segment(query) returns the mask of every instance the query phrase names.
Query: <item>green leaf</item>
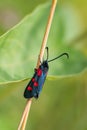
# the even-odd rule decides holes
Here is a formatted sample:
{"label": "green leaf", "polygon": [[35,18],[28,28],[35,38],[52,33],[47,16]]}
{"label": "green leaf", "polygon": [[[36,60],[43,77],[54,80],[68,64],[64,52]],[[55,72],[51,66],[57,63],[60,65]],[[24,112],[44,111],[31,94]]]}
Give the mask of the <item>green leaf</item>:
{"label": "green leaf", "polygon": [[[0,81],[2,82],[18,80],[21,80],[32,76],[33,71],[36,65],[37,60],[41,44],[44,33],[48,15],[49,14],[50,6],[49,4],[44,4],[46,5],[40,6],[31,14],[27,16],[17,25],[10,30],[0,38]],[[66,21],[65,23],[66,18],[66,14],[63,14],[64,10],[63,8],[63,10],[57,7],[54,19],[49,37],[47,46],[49,46],[50,56],[49,57],[50,59],[57,56],[58,55],[63,52],[68,52],[70,56],[70,59],[68,60],[65,58],[60,59],[52,63],[50,63],[50,69],[49,74],[54,75],[61,75],[72,74],[80,72],[87,66],[87,62],[86,58],[87,58],[83,53],[74,47],[70,47],[70,45],[67,45],[65,40],[64,42],[63,39],[66,35],[68,36],[70,29],[68,30],[67,28],[67,32],[65,35],[65,29],[67,22],[69,22],[71,21]],[[79,23],[77,27],[77,19],[76,22],[74,19],[74,23],[75,23],[73,26],[76,24],[75,28],[78,28],[79,25]],[[68,18],[70,15],[74,16],[74,12],[71,12],[71,14],[67,16]],[[77,36],[76,35],[73,31],[73,37]],[[81,27],[76,33],[78,32],[79,35],[79,31],[80,29],[81,31]]]}

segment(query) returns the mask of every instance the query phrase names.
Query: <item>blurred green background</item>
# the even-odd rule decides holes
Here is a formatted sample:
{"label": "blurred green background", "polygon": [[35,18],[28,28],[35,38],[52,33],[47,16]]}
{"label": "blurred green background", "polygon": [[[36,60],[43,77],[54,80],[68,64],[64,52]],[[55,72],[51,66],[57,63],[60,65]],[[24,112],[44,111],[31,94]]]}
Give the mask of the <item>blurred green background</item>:
{"label": "blurred green background", "polygon": [[[87,130],[87,78],[86,80],[87,74],[87,0],[62,0],[58,1],[53,21],[48,41],[47,45],[49,48],[49,59],[50,59],[64,52],[68,52],[70,57],[67,61],[67,57],[63,57],[56,61],[49,64],[50,68],[47,79],[44,86],[43,91],[40,96],[38,100],[33,99],[33,103],[32,104],[28,122],[27,121],[27,126],[26,130],[54,130],[52,129],[59,130]],[[32,76],[34,72],[34,69],[36,65],[39,52],[44,33],[51,4],[52,0],[32,0],[34,1],[26,0],[17,0],[13,1],[9,0],[0,0],[0,36],[1,34],[0,41],[0,130],[16,130],[18,126],[26,101],[23,97],[23,92],[29,80]]]}

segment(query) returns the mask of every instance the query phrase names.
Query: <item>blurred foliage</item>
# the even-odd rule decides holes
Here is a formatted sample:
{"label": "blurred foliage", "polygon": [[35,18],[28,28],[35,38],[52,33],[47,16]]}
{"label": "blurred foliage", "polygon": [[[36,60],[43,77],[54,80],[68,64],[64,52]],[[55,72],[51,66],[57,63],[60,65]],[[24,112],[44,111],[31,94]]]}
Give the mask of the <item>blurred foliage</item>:
{"label": "blurred foliage", "polygon": [[0,34],[4,34],[3,33],[14,25],[18,23],[25,15],[31,13],[35,7],[36,8],[39,4],[41,4],[47,1],[48,0],[30,0],[32,1],[28,0],[14,0],[16,1],[8,0],[0,0]]}
{"label": "blurred foliage", "polygon": [[[50,33],[47,45],[49,48],[49,59],[53,58],[63,52],[68,52],[70,56],[69,61],[64,57],[56,61],[48,64],[50,67],[49,74],[54,76],[48,76],[44,87],[43,91],[38,100],[34,100],[31,111],[29,119],[27,126],[27,129],[36,130],[44,130],[42,129],[50,130],[54,130],[52,129],[59,130],[87,130],[87,122],[86,124],[87,118],[86,114],[87,108],[87,83],[86,79],[87,75],[87,12],[87,1],[85,0],[81,1],[77,0],[61,0],[57,5],[55,14]],[[22,95],[25,87],[30,77],[32,77],[33,71],[35,67],[37,60],[38,56],[48,17],[51,4],[50,0],[47,4],[36,6],[48,0],[40,0],[36,1],[36,0],[31,1],[17,0],[13,1],[9,0],[0,1],[0,34],[2,34],[4,34],[0,37],[0,129],[5,130],[13,130],[17,129],[18,124],[22,114],[25,103],[25,101]],[[27,13],[31,13],[20,22],[19,22]],[[10,28],[17,23],[16,27]],[[8,30],[5,34],[2,33]],[[33,12],[32,10],[37,7]],[[10,30],[7,29],[11,28]]]}

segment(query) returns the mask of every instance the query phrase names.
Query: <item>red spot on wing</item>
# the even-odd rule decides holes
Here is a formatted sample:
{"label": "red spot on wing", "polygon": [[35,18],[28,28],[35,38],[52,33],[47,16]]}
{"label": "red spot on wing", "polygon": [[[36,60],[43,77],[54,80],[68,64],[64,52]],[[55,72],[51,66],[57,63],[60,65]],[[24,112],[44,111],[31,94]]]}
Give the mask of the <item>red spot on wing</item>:
{"label": "red spot on wing", "polygon": [[34,86],[37,87],[38,86],[38,82],[34,82]]}
{"label": "red spot on wing", "polygon": [[43,71],[39,68],[37,71],[37,75],[40,76],[41,76],[42,72]]}
{"label": "red spot on wing", "polygon": [[35,78],[32,78],[32,82],[36,81],[35,80]]}
{"label": "red spot on wing", "polygon": [[28,86],[27,90],[30,91],[32,91],[32,87],[30,86]]}

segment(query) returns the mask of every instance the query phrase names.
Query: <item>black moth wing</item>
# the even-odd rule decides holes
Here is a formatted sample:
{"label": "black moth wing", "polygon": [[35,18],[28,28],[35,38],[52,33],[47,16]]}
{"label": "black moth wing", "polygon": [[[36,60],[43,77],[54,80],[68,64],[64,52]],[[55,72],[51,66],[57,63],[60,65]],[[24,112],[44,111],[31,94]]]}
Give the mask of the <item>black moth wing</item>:
{"label": "black moth wing", "polygon": [[47,74],[49,68],[48,63],[47,61],[43,61],[43,63],[38,67],[40,68],[36,69],[34,75],[28,84],[24,92],[24,97],[27,98],[32,98],[33,97],[38,98],[41,91],[46,78]]}
{"label": "black moth wing", "polygon": [[42,90],[42,88],[46,79],[47,73],[44,73],[44,70],[42,70],[42,74],[41,75],[38,79],[38,96]]}
{"label": "black moth wing", "polygon": [[[38,84],[38,97],[39,95],[42,90],[42,88],[46,79],[48,70],[49,68],[47,60],[45,61],[43,61],[43,62],[40,66],[37,72],[37,76],[38,74],[39,76],[37,80]],[[40,71],[40,76],[39,74]]]}
{"label": "black moth wing", "polygon": [[37,72],[35,71],[34,75],[29,82],[26,88],[25,87],[24,96],[26,98],[31,98],[35,96],[37,97],[37,89],[38,88],[34,87],[35,81],[33,80],[37,80]]}
{"label": "black moth wing", "polygon": [[[32,81],[30,81],[27,86],[24,92],[24,97],[27,98],[32,98],[33,96],[32,90],[31,92],[32,88],[33,90]],[[31,88],[30,92],[28,89],[30,85],[31,87]]]}

